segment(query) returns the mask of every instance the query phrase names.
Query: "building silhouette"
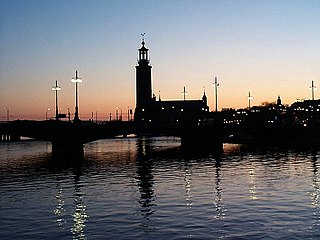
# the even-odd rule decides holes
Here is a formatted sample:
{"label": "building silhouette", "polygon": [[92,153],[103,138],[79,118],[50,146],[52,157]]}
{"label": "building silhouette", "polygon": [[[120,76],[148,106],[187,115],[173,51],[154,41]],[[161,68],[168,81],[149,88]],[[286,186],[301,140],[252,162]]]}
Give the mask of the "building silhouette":
{"label": "building silhouette", "polygon": [[136,106],[134,118],[135,121],[141,123],[153,123],[157,124],[180,123],[195,124],[203,120],[209,114],[209,108],[207,104],[207,97],[204,91],[201,100],[174,100],[164,101],[159,98],[157,101],[155,94],[152,93],[151,67],[148,54],[149,49],[146,48],[144,39],[142,39],[141,48],[137,50],[139,51],[138,63],[136,67]]}

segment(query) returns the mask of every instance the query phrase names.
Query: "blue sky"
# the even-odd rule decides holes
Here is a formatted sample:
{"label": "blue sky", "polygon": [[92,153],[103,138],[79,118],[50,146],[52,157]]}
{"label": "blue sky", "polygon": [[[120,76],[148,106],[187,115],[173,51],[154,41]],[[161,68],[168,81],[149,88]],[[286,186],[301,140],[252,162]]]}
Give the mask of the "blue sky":
{"label": "blue sky", "polygon": [[[54,1],[44,0],[32,1],[0,0],[0,7],[0,104],[9,107],[13,116],[24,118],[42,118],[47,107],[54,108],[54,94],[51,89],[57,79],[63,90],[60,93],[60,104],[63,112],[67,107],[74,108],[74,87],[70,81],[77,68],[84,82],[80,85],[80,117],[87,119],[96,108],[101,108],[101,118],[114,113],[116,107],[126,108],[135,106],[135,68],[137,53],[141,40],[140,34],[145,32],[146,45],[150,50],[150,55],[153,72],[153,90],[156,95],[160,91],[163,99],[180,99],[184,85],[189,93],[188,98],[199,99],[205,86],[211,109],[214,105],[212,84],[214,76],[218,76],[220,82],[219,95],[219,107],[246,107],[247,102],[246,95],[250,90],[254,97],[253,104],[258,105],[264,101],[274,101],[279,93],[284,102],[290,104],[297,98],[310,98],[309,86],[312,80],[320,84],[320,0],[294,1],[201,1],[98,1],[64,0]],[[5,115],[5,108],[0,112],[2,119]]]}

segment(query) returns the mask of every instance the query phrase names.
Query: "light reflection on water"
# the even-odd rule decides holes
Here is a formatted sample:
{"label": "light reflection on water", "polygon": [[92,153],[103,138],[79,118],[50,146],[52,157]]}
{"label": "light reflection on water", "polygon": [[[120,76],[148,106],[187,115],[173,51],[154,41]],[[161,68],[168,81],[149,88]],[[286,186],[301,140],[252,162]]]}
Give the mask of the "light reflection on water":
{"label": "light reflection on water", "polygon": [[225,144],[222,151],[202,151],[194,152],[181,149],[179,140],[175,138],[157,137],[159,138],[137,138],[102,140],[86,144],[84,160],[76,162],[65,162],[63,157],[59,159],[51,159],[51,144],[36,141],[0,144],[0,213],[1,217],[0,234],[2,239],[173,239],[212,239],[225,238],[229,239],[292,238],[300,239],[304,238],[315,239],[320,237],[320,213],[319,150],[302,150],[271,148],[249,148],[245,146],[233,144]]}

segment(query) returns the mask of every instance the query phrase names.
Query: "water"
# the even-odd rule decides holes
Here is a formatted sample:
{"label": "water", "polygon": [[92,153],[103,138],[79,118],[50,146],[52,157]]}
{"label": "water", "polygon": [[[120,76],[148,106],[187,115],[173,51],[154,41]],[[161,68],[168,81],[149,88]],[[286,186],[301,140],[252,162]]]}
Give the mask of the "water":
{"label": "water", "polygon": [[84,158],[80,163],[65,163],[51,157],[51,144],[39,141],[25,141],[17,143],[0,143],[0,239],[7,239],[238,239],[320,239],[320,185],[319,162],[320,150],[300,150],[265,147],[254,148],[233,144],[224,144],[222,152],[203,152],[193,153],[181,150],[179,139],[173,138],[159,137],[144,139],[133,138],[101,140],[86,144]]}

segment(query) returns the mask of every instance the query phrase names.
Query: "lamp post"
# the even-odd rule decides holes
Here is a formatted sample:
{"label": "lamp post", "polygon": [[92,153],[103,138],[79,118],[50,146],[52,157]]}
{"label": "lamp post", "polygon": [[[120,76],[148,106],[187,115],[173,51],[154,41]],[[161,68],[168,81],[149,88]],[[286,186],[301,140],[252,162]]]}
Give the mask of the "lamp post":
{"label": "lamp post", "polygon": [[117,122],[118,118],[118,109],[120,108],[116,107],[116,119],[115,119]]}
{"label": "lamp post", "polygon": [[316,86],[314,85],[314,81],[312,81],[312,84],[310,88],[312,95],[312,100],[314,100],[315,96],[315,92],[313,91],[317,90]]}
{"label": "lamp post", "polygon": [[181,91],[181,95],[183,95],[184,102],[186,99],[186,95],[188,95],[188,92],[186,90],[185,85],[182,93]]}
{"label": "lamp post", "polygon": [[251,101],[253,98],[253,97],[249,91],[248,98],[248,106],[249,110],[251,107]]}
{"label": "lamp post", "polygon": [[98,120],[97,119],[97,115],[98,111],[102,110],[99,108],[96,110],[96,124]]}
{"label": "lamp post", "polygon": [[127,121],[129,121],[129,106],[127,106]]}
{"label": "lamp post", "polygon": [[218,90],[219,84],[216,76],[215,78],[215,82],[212,84],[215,88],[215,110],[217,113],[218,109]]}
{"label": "lamp post", "polygon": [[[117,120],[123,121],[122,120],[122,109],[119,107],[117,107],[116,114]],[[118,110],[120,110],[120,116],[118,120],[118,117]]]}
{"label": "lamp post", "polygon": [[78,104],[78,83],[81,83],[82,81],[82,79],[78,77],[78,71],[76,71],[76,75],[75,77],[71,79],[71,82],[75,83],[75,103],[76,101],[75,107],[75,111],[74,122],[78,122],[79,121]]}
{"label": "lamp post", "polygon": [[55,84],[56,83],[54,87],[52,87],[52,90],[55,91],[55,101],[56,115],[55,117],[57,121],[59,118],[58,103],[58,91],[62,90],[61,89],[58,85],[58,81],[56,80]]}
{"label": "lamp post", "polygon": [[50,108],[47,108],[46,111],[46,121],[48,118],[48,111],[50,111]]}
{"label": "lamp post", "polygon": [[66,108],[68,112],[68,120],[70,123],[70,108]]}
{"label": "lamp post", "polygon": [[3,107],[7,110],[6,111],[7,122],[11,121],[10,120],[9,118],[10,118],[9,112],[9,108],[6,106]]}

